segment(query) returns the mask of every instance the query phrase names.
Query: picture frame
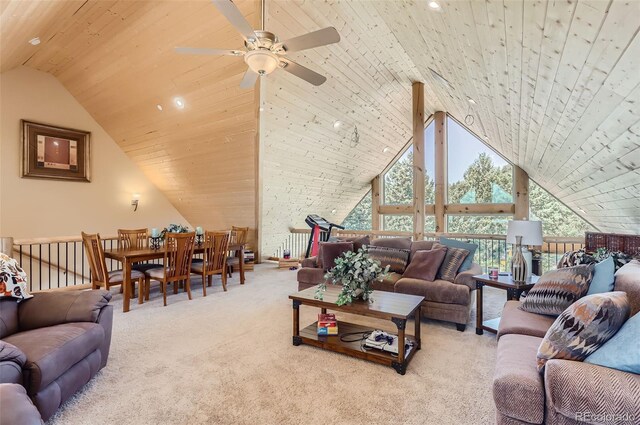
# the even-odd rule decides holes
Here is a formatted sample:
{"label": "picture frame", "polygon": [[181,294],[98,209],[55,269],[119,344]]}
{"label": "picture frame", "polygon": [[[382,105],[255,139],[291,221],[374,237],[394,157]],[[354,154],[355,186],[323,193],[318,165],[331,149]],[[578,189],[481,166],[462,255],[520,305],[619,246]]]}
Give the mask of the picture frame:
{"label": "picture frame", "polygon": [[52,179],[87,182],[91,182],[90,169],[90,132],[38,123],[25,120],[21,120],[23,145],[22,158],[22,178]]}

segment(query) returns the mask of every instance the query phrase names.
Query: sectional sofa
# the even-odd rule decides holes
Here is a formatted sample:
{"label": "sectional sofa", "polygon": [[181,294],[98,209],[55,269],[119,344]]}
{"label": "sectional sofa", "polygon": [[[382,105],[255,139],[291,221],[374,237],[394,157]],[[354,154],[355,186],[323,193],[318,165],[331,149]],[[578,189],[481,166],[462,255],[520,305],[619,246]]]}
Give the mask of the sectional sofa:
{"label": "sectional sofa", "polygon": [[[576,361],[556,359],[547,361],[543,375],[538,372],[536,362],[538,349],[547,331],[555,321],[555,317],[529,313],[519,309],[521,301],[508,301],[504,308],[498,331],[498,344],[496,366],[493,384],[493,394],[498,425],[532,424],[570,425],[579,424],[640,424],[640,375]],[[631,316],[640,312],[640,264],[637,260],[622,267],[616,275],[615,290],[626,292],[631,305]]]}

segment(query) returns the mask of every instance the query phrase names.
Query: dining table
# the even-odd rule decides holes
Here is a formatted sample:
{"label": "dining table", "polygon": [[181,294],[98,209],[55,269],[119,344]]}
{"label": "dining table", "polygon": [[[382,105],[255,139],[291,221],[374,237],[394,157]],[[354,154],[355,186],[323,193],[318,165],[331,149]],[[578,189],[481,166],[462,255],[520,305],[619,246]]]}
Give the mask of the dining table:
{"label": "dining table", "polygon": [[[103,250],[106,258],[112,259],[118,261],[122,264],[123,274],[123,312],[127,312],[130,310],[131,286],[131,272],[133,264],[161,259],[163,259],[165,254],[165,249],[162,247],[159,248],[146,247],[142,248],[116,248]],[[244,261],[244,244],[230,244],[229,249],[239,260],[240,284],[245,284]],[[204,253],[205,245],[196,243],[194,247],[194,254],[200,254]],[[138,290],[138,304],[144,303],[144,292],[140,287]],[[157,265],[162,268],[162,263]]]}

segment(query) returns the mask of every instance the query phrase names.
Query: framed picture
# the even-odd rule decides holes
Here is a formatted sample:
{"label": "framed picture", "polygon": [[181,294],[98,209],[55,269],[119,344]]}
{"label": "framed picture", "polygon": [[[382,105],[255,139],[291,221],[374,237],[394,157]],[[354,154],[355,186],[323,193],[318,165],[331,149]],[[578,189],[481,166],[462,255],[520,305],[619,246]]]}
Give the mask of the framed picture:
{"label": "framed picture", "polygon": [[90,182],[90,132],[58,127],[22,120],[23,151],[22,166],[22,177],[56,179]]}

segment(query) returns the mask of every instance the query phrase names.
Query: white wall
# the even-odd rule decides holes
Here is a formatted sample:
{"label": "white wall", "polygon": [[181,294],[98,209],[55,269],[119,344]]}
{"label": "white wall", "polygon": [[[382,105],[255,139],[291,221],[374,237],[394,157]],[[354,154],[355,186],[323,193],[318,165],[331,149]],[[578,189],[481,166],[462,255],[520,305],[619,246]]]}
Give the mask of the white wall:
{"label": "white wall", "polygon": [[[54,76],[25,67],[17,67],[0,75],[0,235],[21,238],[65,236],[79,236],[81,231],[98,232],[105,236],[115,235],[117,228],[164,227],[170,223],[189,224],[164,196],[141,172],[111,138]],[[20,172],[22,141],[20,119],[82,130],[91,131],[91,183],[22,178]],[[141,197],[137,212],[130,206],[132,193],[139,193]]]}

